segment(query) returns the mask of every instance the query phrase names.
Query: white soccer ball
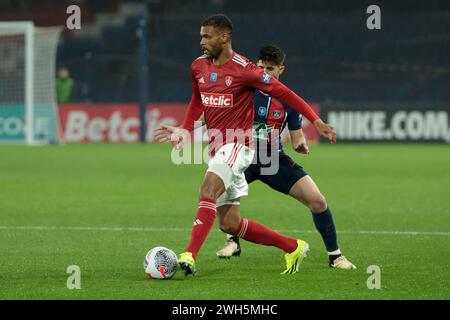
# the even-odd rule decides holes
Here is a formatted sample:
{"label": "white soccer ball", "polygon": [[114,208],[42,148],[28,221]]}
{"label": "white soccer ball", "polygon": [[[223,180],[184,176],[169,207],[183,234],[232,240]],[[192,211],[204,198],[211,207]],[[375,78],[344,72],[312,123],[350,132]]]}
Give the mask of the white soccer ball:
{"label": "white soccer ball", "polygon": [[175,274],[178,268],[178,262],[176,254],[171,250],[165,247],[158,246],[152,249],[146,254],[144,261],[144,269],[146,274],[150,277],[154,279],[168,279],[172,278]]}

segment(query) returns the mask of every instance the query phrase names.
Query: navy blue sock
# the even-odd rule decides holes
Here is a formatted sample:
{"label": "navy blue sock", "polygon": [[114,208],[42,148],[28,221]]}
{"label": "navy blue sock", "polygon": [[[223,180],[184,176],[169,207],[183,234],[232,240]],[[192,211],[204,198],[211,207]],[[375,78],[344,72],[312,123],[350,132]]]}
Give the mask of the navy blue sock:
{"label": "navy blue sock", "polygon": [[317,229],[321,235],[324,242],[326,248],[328,252],[332,252],[338,250],[339,248],[337,241],[336,229],[334,223],[330,209],[328,207],[325,211],[321,213],[312,213],[314,223]]}

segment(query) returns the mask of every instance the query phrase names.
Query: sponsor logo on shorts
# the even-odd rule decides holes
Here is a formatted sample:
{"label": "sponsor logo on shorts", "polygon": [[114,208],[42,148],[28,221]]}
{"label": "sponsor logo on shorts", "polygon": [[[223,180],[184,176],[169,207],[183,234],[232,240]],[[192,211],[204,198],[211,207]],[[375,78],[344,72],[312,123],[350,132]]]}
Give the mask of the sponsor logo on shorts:
{"label": "sponsor logo on shorts", "polygon": [[209,107],[226,108],[233,107],[233,95],[231,94],[227,94],[207,93],[203,93],[202,91],[201,96],[202,102],[205,107]]}

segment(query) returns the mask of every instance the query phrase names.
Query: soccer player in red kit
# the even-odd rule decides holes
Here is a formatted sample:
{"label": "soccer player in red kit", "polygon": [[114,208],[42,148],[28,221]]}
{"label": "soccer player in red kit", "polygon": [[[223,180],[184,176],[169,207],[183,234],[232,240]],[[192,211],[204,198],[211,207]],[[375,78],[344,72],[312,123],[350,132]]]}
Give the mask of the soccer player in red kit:
{"label": "soccer player in red kit", "polygon": [[248,194],[248,186],[243,173],[253,160],[254,152],[252,137],[252,127],[254,116],[253,98],[256,88],[286,103],[313,123],[318,132],[333,143],[337,141],[334,128],[322,121],[306,102],[284,85],[242,56],[233,51],[231,43],[233,25],[229,18],[221,14],[208,17],[202,24],[200,31],[201,46],[205,54],[197,59],[191,64],[192,97],[181,128],[163,125],[156,130],[155,138],[161,142],[171,140],[176,147],[180,147],[186,140],[186,131],[194,130],[194,122],[200,118],[203,112],[209,136],[210,158],[207,171],[200,189],[198,210],[194,220],[190,241],[185,251],[179,256],[179,264],[185,275],[194,274],[196,270],[195,261],[201,246],[212,228],[216,215],[219,219],[219,227],[225,232],[255,243],[277,247],[285,252],[286,268],[284,274],[299,272],[299,266],[310,246],[304,241],[291,238],[276,232],[254,221],[240,218],[240,198]]}

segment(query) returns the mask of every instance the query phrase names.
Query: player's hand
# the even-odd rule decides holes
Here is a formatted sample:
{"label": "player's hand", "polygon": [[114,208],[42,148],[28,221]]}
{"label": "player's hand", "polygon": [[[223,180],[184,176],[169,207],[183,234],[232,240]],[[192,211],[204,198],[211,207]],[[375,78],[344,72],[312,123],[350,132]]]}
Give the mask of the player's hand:
{"label": "player's hand", "polygon": [[336,143],[336,132],[334,127],[325,123],[320,119],[314,121],[314,125],[319,134],[327,138],[330,142],[331,143]]}
{"label": "player's hand", "polygon": [[296,152],[308,155],[310,153],[309,150],[309,146],[307,145],[306,138],[302,135],[297,141],[293,143],[293,147]]}
{"label": "player's hand", "polygon": [[185,130],[181,128],[176,127],[163,124],[161,124],[155,131],[155,140],[159,142],[166,142],[170,141],[172,144],[176,149],[180,149],[186,141],[187,140],[187,136],[189,133]]}

